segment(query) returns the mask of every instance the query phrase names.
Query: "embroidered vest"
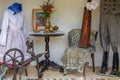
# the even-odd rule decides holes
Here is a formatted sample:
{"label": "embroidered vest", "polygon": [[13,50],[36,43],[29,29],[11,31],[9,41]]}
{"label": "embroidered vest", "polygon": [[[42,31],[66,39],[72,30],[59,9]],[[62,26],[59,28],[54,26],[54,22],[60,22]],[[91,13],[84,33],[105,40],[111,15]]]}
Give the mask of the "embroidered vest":
{"label": "embroidered vest", "polygon": [[105,14],[109,13],[107,14],[116,14],[120,13],[120,0],[101,0],[100,3],[100,9],[101,13]]}

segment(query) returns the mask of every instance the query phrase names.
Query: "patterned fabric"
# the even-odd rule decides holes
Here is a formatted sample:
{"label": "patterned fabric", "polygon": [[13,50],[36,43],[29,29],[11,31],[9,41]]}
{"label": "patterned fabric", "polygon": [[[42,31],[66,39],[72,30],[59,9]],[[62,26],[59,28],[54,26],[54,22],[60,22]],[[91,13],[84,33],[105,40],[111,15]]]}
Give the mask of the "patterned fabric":
{"label": "patterned fabric", "polygon": [[[21,79],[24,80],[84,80],[83,77],[80,77],[76,78],[63,78],[65,79],[61,78],[56,78],[48,79],[50,78],[46,79]],[[98,78],[92,78],[89,80],[112,80],[110,79]]]}
{"label": "patterned fabric", "polygon": [[83,77],[79,77],[77,78],[56,78],[48,79],[50,78],[46,79],[21,79],[24,80],[84,80]]}
{"label": "patterned fabric", "polygon": [[68,34],[69,46],[69,48],[67,48],[64,52],[63,56],[62,56],[61,60],[63,63],[64,70],[64,74],[67,74],[68,72],[68,70],[77,69],[78,71],[78,72],[82,73],[83,72],[84,64],[86,61],[87,55],[88,55],[95,52],[95,31],[91,31],[90,42],[90,47],[88,48],[80,48],[79,45],[80,36],[81,30],[79,29],[75,29],[71,30]]}
{"label": "patterned fabric", "polygon": [[100,12],[104,14],[110,14],[114,15],[120,13],[120,0],[100,0]]}

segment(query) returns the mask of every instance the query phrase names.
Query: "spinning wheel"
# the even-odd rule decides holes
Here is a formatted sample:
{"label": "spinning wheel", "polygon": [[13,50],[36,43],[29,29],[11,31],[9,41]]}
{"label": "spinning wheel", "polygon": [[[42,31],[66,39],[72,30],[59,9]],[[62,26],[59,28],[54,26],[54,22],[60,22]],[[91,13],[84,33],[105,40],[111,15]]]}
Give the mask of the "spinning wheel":
{"label": "spinning wheel", "polygon": [[13,48],[9,50],[8,50],[3,57],[3,61],[6,66],[10,68],[18,68],[20,64],[22,64],[24,61],[24,56],[22,52],[23,51],[18,50],[20,49]]}

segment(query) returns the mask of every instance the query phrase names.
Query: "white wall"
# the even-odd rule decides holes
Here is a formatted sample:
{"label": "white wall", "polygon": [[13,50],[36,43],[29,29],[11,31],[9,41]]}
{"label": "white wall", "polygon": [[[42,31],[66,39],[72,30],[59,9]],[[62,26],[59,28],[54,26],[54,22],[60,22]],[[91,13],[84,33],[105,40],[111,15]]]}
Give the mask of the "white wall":
{"label": "white wall", "polygon": [[[82,19],[83,15],[84,7],[86,4],[87,0],[53,0],[55,1],[54,6],[55,6],[55,10],[52,15],[51,18],[51,22],[53,26],[56,25],[60,28],[59,29],[66,33],[64,34],[66,35],[59,37],[51,37],[50,40],[50,59],[60,64],[62,64],[60,60],[61,57],[65,49],[66,48],[68,47],[68,43],[67,34],[71,29],[76,28],[81,28],[82,23]],[[18,1],[23,4],[23,9],[25,13],[26,18],[26,22],[28,26],[28,30],[31,31],[32,25],[32,9],[37,8],[41,5],[43,0],[18,0]],[[36,53],[40,53],[40,52],[44,51],[44,46],[45,48],[44,38],[37,37],[33,37],[29,36],[30,38],[34,40],[35,44],[35,51]],[[0,0],[0,26],[2,22],[2,16],[3,12],[7,9],[8,6],[17,1],[17,0]],[[102,57],[102,50],[100,46],[99,39],[98,37],[97,47],[95,55],[95,64],[96,66],[100,66],[101,65]],[[98,30],[99,24],[99,8],[96,9],[96,10],[92,12],[92,29]],[[88,60],[90,63],[91,66],[91,58],[88,59]],[[111,61],[110,59],[110,65],[111,63],[112,59]],[[43,57],[40,60],[45,58]],[[111,60],[111,57],[110,58]]]}

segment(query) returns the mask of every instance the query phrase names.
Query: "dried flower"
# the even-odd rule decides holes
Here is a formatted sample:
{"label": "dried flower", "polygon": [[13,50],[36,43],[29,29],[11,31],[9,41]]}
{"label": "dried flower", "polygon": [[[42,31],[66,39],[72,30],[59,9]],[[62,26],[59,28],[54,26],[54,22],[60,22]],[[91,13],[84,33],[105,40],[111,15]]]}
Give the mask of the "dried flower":
{"label": "dried flower", "polygon": [[41,7],[45,15],[45,17],[50,17],[50,15],[53,11],[54,8],[53,3],[50,2],[50,0],[46,0],[48,1],[44,3]]}

